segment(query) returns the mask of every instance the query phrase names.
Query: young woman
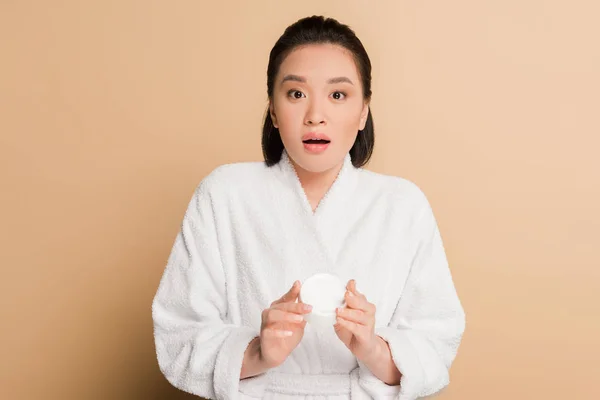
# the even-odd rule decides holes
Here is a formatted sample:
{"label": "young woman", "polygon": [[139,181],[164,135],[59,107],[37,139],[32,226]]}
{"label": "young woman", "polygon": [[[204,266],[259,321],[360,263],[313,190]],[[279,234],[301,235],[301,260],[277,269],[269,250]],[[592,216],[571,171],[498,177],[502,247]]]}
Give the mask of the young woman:
{"label": "young woman", "polygon": [[[437,223],[426,196],[415,184],[403,178],[378,174],[362,169],[373,153],[374,129],[370,108],[371,90],[371,67],[368,55],[351,28],[334,20],[315,16],[300,20],[288,27],[272,49],[267,70],[267,91],[270,104],[263,127],[262,145],[265,161],[220,165],[201,181],[191,200],[152,305],[157,358],[162,372],[175,387],[205,398],[230,399],[317,399],[412,399],[433,394],[449,384],[449,371],[465,329],[465,314],[455,290]],[[321,272],[333,273],[347,282],[344,308],[336,310],[337,319],[330,329],[317,330],[302,318],[311,308],[297,299],[304,279]]]}

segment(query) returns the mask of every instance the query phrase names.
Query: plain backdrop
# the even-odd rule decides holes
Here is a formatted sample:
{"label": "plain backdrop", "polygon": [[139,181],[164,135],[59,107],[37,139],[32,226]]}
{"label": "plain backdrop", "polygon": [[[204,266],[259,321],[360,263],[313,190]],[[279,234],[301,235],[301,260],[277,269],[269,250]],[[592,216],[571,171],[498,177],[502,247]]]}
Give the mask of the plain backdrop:
{"label": "plain backdrop", "polygon": [[467,328],[451,373],[451,386],[439,397],[447,400],[486,399],[598,399],[600,287],[600,163],[596,155],[600,146],[600,24],[600,6],[594,1],[507,0],[503,1],[130,1],[0,1],[0,336],[0,399],[193,399],[170,386],[158,370],[152,334],[151,304],[186,207],[197,184],[212,168],[224,163],[261,160],[260,130],[266,104],[266,69],[269,51],[285,27],[302,17],[317,14],[334,17],[356,29],[373,62],[373,112],[378,142],[369,170],[402,176],[417,183],[431,200],[442,233],[455,284],[467,315]]}

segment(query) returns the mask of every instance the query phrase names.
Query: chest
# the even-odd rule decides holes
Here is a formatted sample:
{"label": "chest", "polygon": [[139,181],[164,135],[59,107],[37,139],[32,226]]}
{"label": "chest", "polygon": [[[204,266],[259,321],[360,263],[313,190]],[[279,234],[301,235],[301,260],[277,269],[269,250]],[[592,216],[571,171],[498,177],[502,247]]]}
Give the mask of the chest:
{"label": "chest", "polygon": [[244,304],[253,304],[241,318],[248,318],[247,324],[260,319],[260,312],[287,291],[295,280],[303,281],[314,273],[325,272],[337,274],[344,283],[353,278],[357,283],[357,289],[366,295],[368,300],[377,306],[380,321],[389,320],[401,293],[401,289],[410,268],[410,261],[414,251],[409,226],[408,215],[384,199],[354,202],[346,209],[331,208],[317,216],[304,213],[292,197],[283,201],[262,204],[247,202],[231,205],[227,228],[231,234],[230,239],[222,243],[222,251],[235,256],[223,259],[229,263],[226,268],[236,283],[235,301]]}

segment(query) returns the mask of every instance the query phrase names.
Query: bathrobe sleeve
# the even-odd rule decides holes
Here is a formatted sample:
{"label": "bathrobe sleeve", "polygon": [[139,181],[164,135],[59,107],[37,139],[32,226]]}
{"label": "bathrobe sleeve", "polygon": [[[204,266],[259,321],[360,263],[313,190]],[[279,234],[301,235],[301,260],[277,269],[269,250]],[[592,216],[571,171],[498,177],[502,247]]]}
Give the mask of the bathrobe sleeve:
{"label": "bathrobe sleeve", "polygon": [[404,400],[410,400],[434,394],[449,385],[449,370],[455,358],[465,327],[465,315],[454,286],[437,223],[429,203],[424,199],[424,206],[416,225],[416,248],[407,280],[403,292],[388,326],[376,328],[375,333],[388,342],[394,362],[402,375],[399,386],[390,386],[379,380],[363,365],[359,363],[360,384],[373,398],[386,398]]}
{"label": "bathrobe sleeve", "polygon": [[260,333],[248,327],[226,323],[228,308],[226,290],[226,280],[221,260],[215,225],[213,202],[209,189],[209,176],[199,184],[189,204],[174,244],[152,305],[155,345],[160,370],[172,385],[184,391],[209,399],[238,399],[241,366],[245,350],[252,339]]}

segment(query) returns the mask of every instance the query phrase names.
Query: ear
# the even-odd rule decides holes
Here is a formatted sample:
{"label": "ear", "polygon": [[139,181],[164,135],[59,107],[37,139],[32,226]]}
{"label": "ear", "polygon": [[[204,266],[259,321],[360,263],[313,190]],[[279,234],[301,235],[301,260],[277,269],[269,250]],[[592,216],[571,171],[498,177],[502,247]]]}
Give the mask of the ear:
{"label": "ear", "polygon": [[274,109],[274,107],[273,102],[270,102],[269,105],[269,113],[274,127],[278,129],[278,125],[276,115]]}
{"label": "ear", "polygon": [[368,119],[369,109],[370,106],[368,102],[365,102],[360,116],[359,130],[361,130],[361,131],[365,128],[367,119]]}

